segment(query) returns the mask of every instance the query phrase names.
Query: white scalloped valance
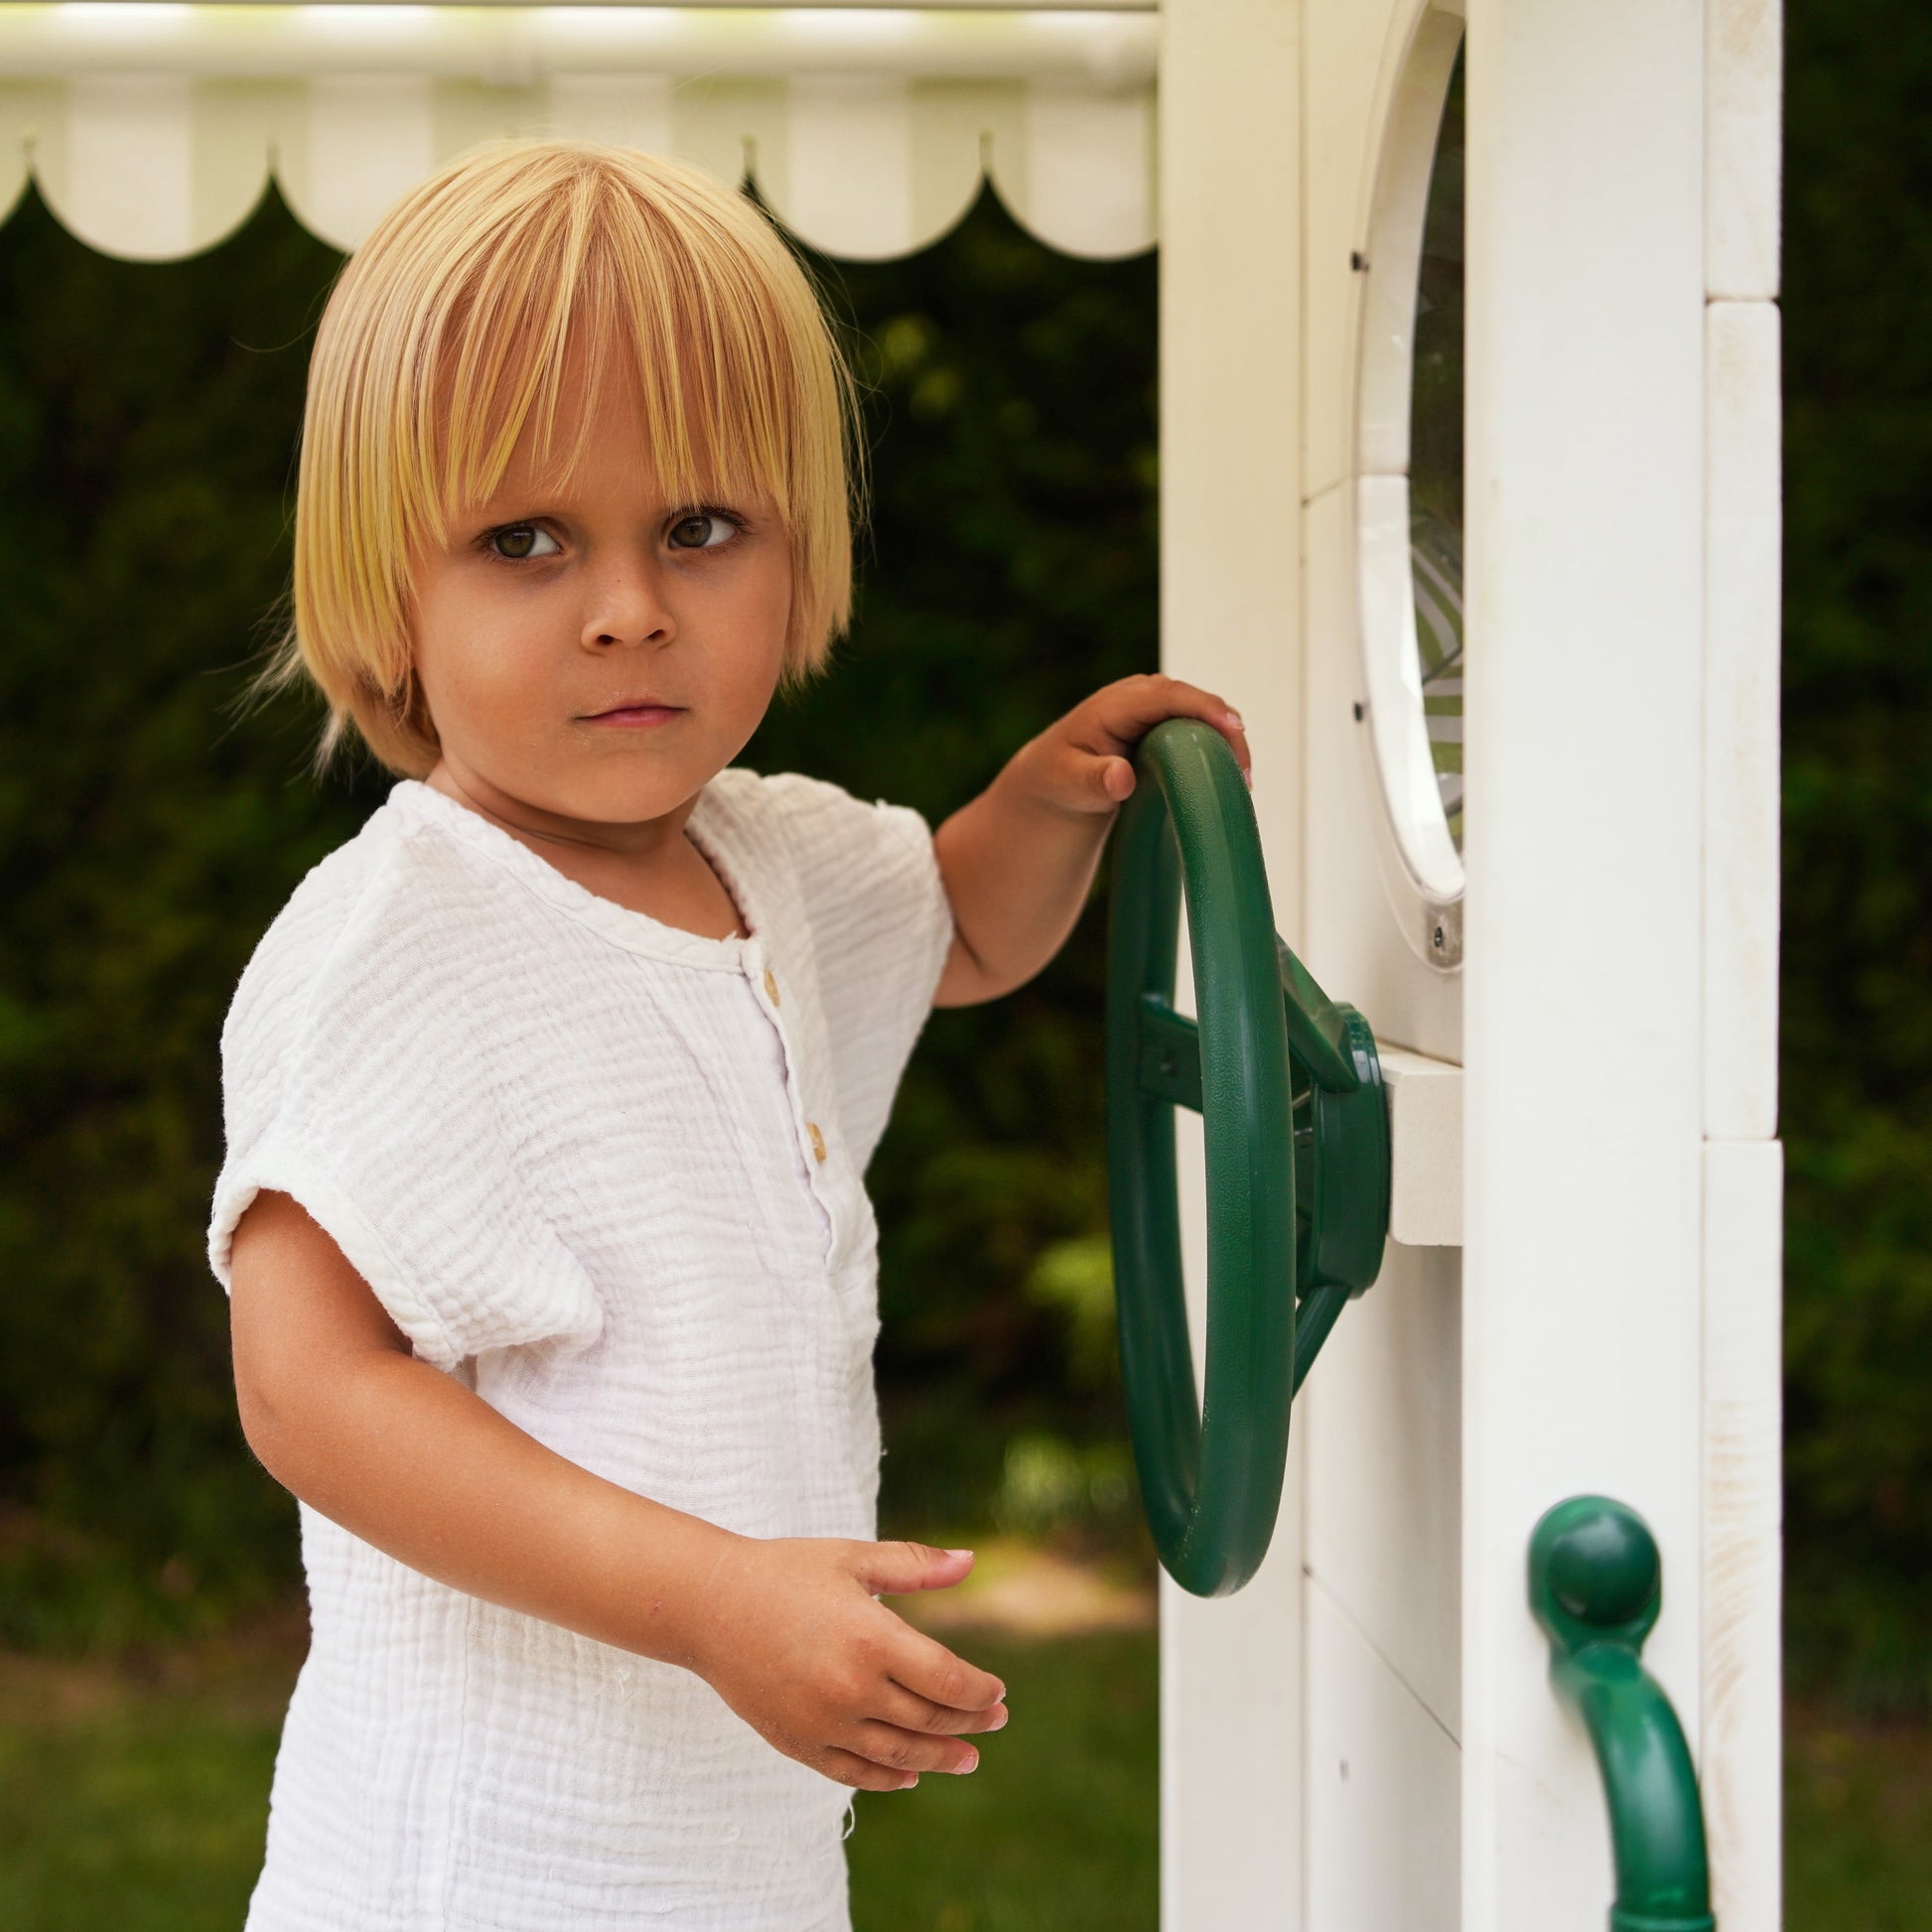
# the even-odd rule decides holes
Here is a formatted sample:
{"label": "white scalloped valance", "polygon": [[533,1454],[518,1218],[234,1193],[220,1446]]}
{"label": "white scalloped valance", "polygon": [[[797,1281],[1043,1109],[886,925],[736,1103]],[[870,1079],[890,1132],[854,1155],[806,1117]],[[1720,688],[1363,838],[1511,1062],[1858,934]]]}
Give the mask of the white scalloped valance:
{"label": "white scalloped valance", "polygon": [[98,251],[132,259],[174,259],[211,246],[248,216],[272,173],[298,217],[324,240],[351,249],[390,202],[452,154],[491,135],[543,132],[615,140],[682,156],[732,181],[751,175],[793,231],[828,254],[853,260],[898,256],[933,241],[961,216],[989,175],[1014,214],[1053,248],[1100,258],[1138,252],[1154,241],[1154,95],[1158,17],[1147,5],[989,9],[953,0],[920,8],[573,5],[162,4],[160,0],[74,0],[0,6],[0,211],[13,207],[31,175],[64,224]]}

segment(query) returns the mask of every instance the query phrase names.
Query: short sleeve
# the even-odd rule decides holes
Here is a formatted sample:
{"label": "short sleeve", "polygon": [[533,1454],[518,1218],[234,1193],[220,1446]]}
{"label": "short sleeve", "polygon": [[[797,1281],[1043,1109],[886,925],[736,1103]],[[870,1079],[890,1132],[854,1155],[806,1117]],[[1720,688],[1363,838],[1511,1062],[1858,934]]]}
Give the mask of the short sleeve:
{"label": "short sleeve", "polygon": [[821,995],[837,1070],[845,1136],[863,1168],[885,1130],[897,1084],[931,1008],[954,936],[954,924],[927,822],[914,808],[885,802],[864,803],[833,783],[786,772],[764,779],[767,803],[783,825],[795,880],[811,930]]}
{"label": "short sleeve", "polygon": [[598,1339],[603,1314],[589,1276],[549,1223],[525,1148],[519,1086],[492,1061],[488,980],[463,945],[438,929],[434,882],[416,881],[400,890],[365,890],[347,913],[291,902],[245,972],[221,1035],[226,1158],[216,1183],[208,1239],[209,1264],[226,1290],[233,1229],[260,1189],[281,1190],[296,1199],[336,1242],[421,1356],[443,1370],[487,1350],[544,1342],[572,1352]]}

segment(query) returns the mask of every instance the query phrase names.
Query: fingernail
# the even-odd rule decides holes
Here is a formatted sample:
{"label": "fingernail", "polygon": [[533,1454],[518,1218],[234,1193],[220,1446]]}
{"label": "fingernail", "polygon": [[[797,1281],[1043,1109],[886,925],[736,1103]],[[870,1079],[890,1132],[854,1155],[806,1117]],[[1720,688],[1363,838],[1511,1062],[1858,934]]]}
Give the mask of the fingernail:
{"label": "fingernail", "polygon": [[948,1556],[959,1557],[972,1557],[975,1553],[969,1549],[953,1549],[945,1552]]}
{"label": "fingernail", "polygon": [[977,1752],[972,1752],[967,1760],[958,1767],[958,1774],[963,1775],[971,1772],[976,1769],[979,1759]]}
{"label": "fingernail", "polygon": [[1252,790],[1253,784],[1253,775],[1251,767],[1243,767],[1242,773],[1244,780],[1248,787]]}
{"label": "fingernail", "polygon": [[915,1774],[910,1776],[897,1788],[903,1790],[915,1787],[918,1783],[918,1776]]}
{"label": "fingernail", "polygon": [[1245,724],[1240,714],[1230,709],[1224,712],[1224,717],[1236,730],[1245,731]]}
{"label": "fingernail", "polygon": [[1009,1721],[1010,1713],[1002,1712],[996,1722],[988,1727],[993,1730],[997,1730],[1005,1726]]}

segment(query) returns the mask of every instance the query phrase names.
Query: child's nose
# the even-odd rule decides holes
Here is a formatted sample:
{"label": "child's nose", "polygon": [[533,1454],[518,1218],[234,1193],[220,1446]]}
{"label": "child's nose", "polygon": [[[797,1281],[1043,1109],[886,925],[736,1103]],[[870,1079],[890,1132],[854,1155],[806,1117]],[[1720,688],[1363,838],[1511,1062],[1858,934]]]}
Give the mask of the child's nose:
{"label": "child's nose", "polygon": [[647,563],[633,559],[612,559],[594,574],[591,602],[586,614],[583,640],[587,647],[602,652],[617,646],[670,642],[676,633],[676,621],[654,572]]}

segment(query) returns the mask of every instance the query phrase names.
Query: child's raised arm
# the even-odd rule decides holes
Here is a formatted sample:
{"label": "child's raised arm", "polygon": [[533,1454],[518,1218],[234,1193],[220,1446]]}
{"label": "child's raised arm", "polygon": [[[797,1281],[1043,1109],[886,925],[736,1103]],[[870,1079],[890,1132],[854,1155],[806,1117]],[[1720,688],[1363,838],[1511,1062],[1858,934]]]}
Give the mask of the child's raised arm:
{"label": "child's raised arm", "polygon": [[231,1326],[237,1399],[244,1435],[268,1472],[311,1506],[390,1556],[447,1585],[615,1646],[694,1670],[774,1747],[842,1783],[869,1789],[903,1789],[923,1770],[970,1771],[978,1754],[956,1734],[999,1728],[1006,1721],[1003,1686],[889,1611],[873,1594],[952,1586],[968,1572],[971,1554],[902,1543],[744,1537],[612,1484],[546,1448],[453,1378],[420,1359],[336,1244],[289,1195],[263,1191],[242,1216],[233,1238]]}
{"label": "child's raised arm", "polygon": [[1137,782],[1129,755],[1147,731],[1171,716],[1194,716],[1214,726],[1226,736],[1245,773],[1251,766],[1241,718],[1216,695],[1163,674],[1130,677],[1104,687],[1018,751],[986,790],[947,819],[934,835],[934,850],[954,916],[955,937],[933,1000],[940,1007],[974,1004],[999,997],[1030,980],[1058,952],[1080,915],[1112,819]]}

